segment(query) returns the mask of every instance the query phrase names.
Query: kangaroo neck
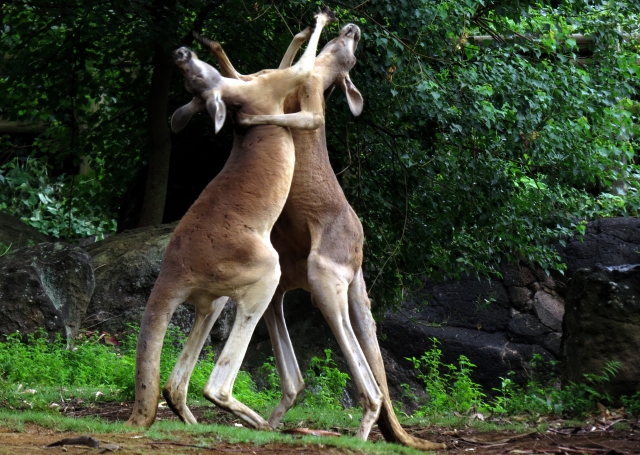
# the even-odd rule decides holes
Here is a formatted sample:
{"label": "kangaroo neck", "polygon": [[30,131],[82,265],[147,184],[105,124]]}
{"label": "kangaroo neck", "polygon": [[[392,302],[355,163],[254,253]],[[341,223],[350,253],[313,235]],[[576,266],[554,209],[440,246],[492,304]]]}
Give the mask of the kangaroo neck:
{"label": "kangaroo neck", "polygon": [[315,130],[292,130],[292,134],[295,147],[296,159],[295,168],[295,172],[306,173],[305,169],[317,176],[320,169],[323,174],[329,174],[335,178],[335,175],[329,159],[324,126],[323,124],[321,127]]}

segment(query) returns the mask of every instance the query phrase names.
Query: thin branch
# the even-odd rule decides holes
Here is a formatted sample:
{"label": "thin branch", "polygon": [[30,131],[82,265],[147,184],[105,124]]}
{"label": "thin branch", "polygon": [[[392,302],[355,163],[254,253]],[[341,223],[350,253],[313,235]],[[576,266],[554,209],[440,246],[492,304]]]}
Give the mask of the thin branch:
{"label": "thin branch", "polygon": [[[273,5],[274,4],[272,4],[268,6],[264,11],[254,18],[250,18],[244,21],[248,23],[256,21],[269,11]],[[246,6],[243,1],[243,6],[247,12],[248,13],[250,13]]]}
{"label": "thin branch", "polygon": [[289,27],[286,20],[284,18],[280,12],[277,7],[274,7],[275,10],[282,20],[286,27],[289,31],[292,37],[295,36],[295,35]]}

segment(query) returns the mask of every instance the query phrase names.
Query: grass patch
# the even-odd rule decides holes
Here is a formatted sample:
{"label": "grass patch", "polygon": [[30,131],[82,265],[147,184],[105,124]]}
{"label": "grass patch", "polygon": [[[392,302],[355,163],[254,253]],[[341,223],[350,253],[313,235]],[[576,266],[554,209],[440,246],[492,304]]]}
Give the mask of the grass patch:
{"label": "grass patch", "polygon": [[[133,398],[136,339],[131,336],[117,343],[105,344],[111,338],[107,335],[84,331],[70,350],[61,339],[47,340],[44,333],[22,337],[16,333],[0,342],[0,407],[28,411],[9,416],[0,412],[0,424],[21,432],[27,421],[61,431],[88,432],[141,432],[120,424],[89,418],[76,419],[62,417],[58,411],[70,402],[75,406],[105,401],[128,401]],[[529,431],[533,428],[545,430],[547,425],[540,416],[583,418],[608,399],[597,392],[597,384],[608,381],[616,373],[618,366],[611,363],[601,375],[588,375],[586,384],[574,384],[562,389],[557,386],[557,379],[549,366],[523,387],[517,386],[508,378],[502,378],[502,387],[494,390],[494,397],[488,397],[470,377],[475,365],[464,356],[457,364],[447,365],[441,361],[442,353],[435,338],[434,347],[419,359],[412,359],[419,378],[423,379],[430,398],[413,416],[396,411],[403,425],[426,427],[436,425],[442,428],[472,427],[480,431]],[[305,427],[354,433],[361,421],[362,409],[343,409],[339,402],[349,376],[338,370],[328,349],[322,358],[314,358],[304,375],[307,388],[296,406],[285,415],[283,422],[284,427]],[[149,438],[170,440],[187,434],[211,444],[208,432],[229,442],[245,442],[255,444],[302,440],[275,432],[259,432],[233,426],[210,425],[188,426],[178,422],[160,421],[145,433]],[[248,373],[240,371],[234,387],[234,396],[264,416],[268,416],[280,399],[279,380],[272,357],[259,370],[261,389]],[[197,364],[189,389],[188,402],[190,406],[212,406],[200,394],[215,364],[213,355],[209,350]],[[176,329],[167,331],[161,358],[161,384],[165,381],[176,362],[185,337]],[[627,410],[640,410],[640,395],[624,399]],[[353,440],[347,447],[353,450],[364,450],[361,442]],[[339,446],[342,442],[321,437],[322,443]],[[532,364],[540,363],[542,359],[534,358]],[[309,440],[317,443],[318,439],[311,436]],[[339,441],[349,441],[348,436]]]}
{"label": "grass patch", "polygon": [[296,437],[276,432],[258,431],[252,429],[217,425],[186,425],[177,421],[163,421],[155,423],[148,431],[126,426],[122,423],[110,423],[94,418],[75,419],[38,411],[9,412],[2,410],[0,414],[0,426],[16,431],[24,431],[25,425],[32,424],[57,431],[91,435],[102,434],[125,433],[145,436],[156,441],[179,441],[186,437],[192,437],[198,445],[213,447],[223,441],[232,444],[243,443],[261,446],[274,443],[309,446],[333,447],[373,454],[419,455],[424,452],[389,443],[364,441],[348,436],[343,436],[339,438],[310,436]]}
{"label": "grass patch", "polygon": [[443,415],[431,417],[417,416],[412,416],[408,417],[404,416],[399,419],[403,426],[409,426],[426,427],[435,426],[439,428],[449,429],[472,428],[482,432],[497,431],[509,431],[518,432],[529,431],[533,428],[544,430],[549,426],[546,422],[539,422],[535,420],[501,420],[497,421],[493,420],[487,420],[483,421],[466,415],[443,414]]}
{"label": "grass patch", "polygon": [[[134,398],[135,386],[135,359],[136,339],[132,334],[119,342],[107,334],[88,331],[82,331],[70,349],[59,336],[51,341],[43,330],[37,333],[23,336],[18,333],[7,336],[4,341],[0,341],[0,406],[16,409],[45,410],[50,406],[61,405],[68,400],[81,400],[87,403],[97,401],[129,401]],[[304,407],[342,410],[340,399],[349,376],[339,370],[331,357],[332,353],[327,348],[324,358],[313,358],[305,374],[306,390],[297,402]],[[253,378],[246,371],[240,371],[234,385],[233,393],[236,398],[258,412],[266,414],[274,408],[280,397],[279,379],[272,356],[260,369],[262,388],[258,388]],[[203,404],[202,391],[215,365],[212,349],[205,349],[202,358],[198,361],[191,377],[188,398],[190,404]],[[176,328],[167,330],[163,346],[160,365],[160,384],[164,383],[170,374],[185,342],[185,335]],[[131,327],[131,333],[138,333],[137,327]]]}

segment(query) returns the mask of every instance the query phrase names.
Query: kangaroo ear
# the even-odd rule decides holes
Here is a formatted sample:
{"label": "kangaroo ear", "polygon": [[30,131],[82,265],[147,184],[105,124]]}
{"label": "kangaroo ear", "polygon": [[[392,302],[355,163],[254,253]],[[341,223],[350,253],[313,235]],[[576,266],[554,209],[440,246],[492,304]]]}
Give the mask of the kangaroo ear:
{"label": "kangaroo ear", "polygon": [[215,129],[216,135],[222,127],[226,118],[226,107],[224,103],[221,98],[219,91],[214,91],[213,96],[208,99],[206,103],[207,110],[214,121]]}
{"label": "kangaroo ear", "polygon": [[338,84],[345,94],[347,98],[348,104],[353,115],[357,117],[361,114],[363,107],[363,97],[359,91],[352,82],[349,77],[348,72],[344,78]]}
{"label": "kangaroo ear", "polygon": [[177,109],[173,114],[171,120],[171,128],[174,133],[180,132],[188,123],[193,115],[198,112],[203,110],[204,108],[202,101],[194,97],[191,102]]}

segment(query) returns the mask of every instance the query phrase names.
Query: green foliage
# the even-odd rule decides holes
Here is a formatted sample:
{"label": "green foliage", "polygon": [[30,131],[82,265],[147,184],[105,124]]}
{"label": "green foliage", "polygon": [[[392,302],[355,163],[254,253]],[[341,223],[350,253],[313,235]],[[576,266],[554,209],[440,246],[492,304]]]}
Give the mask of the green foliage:
{"label": "green foliage", "polygon": [[324,349],[325,358],[313,357],[310,362],[308,370],[305,373],[306,390],[302,400],[305,406],[316,407],[326,407],[337,410],[342,408],[340,401],[346,385],[349,375],[340,371],[335,362],[331,357],[332,353],[330,349]]}
{"label": "green foliage", "polygon": [[[626,107],[637,91],[637,45],[620,39],[620,33],[638,33],[637,8],[618,2],[560,2],[555,6],[541,2],[484,3],[479,1],[455,2],[441,0],[433,2],[410,1],[395,5],[380,1],[370,2],[357,11],[387,28],[368,27],[363,36],[366,43],[359,58],[367,63],[359,66],[354,80],[367,96],[368,110],[349,140],[358,155],[342,180],[365,225],[369,250],[366,267],[377,293],[387,298],[420,286],[419,275],[455,277],[465,270],[491,274],[499,256],[524,258],[547,269],[563,269],[559,256],[548,244],[554,239],[580,232],[580,219],[638,213],[638,167],[620,162],[636,160],[638,118]],[[588,64],[576,64],[575,42],[568,36],[573,32],[593,35],[595,54]],[[586,192],[597,185],[606,190],[617,179],[629,180],[628,194],[615,199]],[[506,37],[482,43],[470,38],[476,34]],[[381,267],[396,269],[384,273]]]}
{"label": "green foliage", "polygon": [[[436,415],[454,411],[464,413],[482,408],[485,395],[478,384],[474,383],[470,376],[475,367],[466,356],[461,355],[457,365],[441,363],[442,351],[438,347],[440,343],[436,338],[431,338],[434,347],[419,359],[414,358],[406,358],[411,361],[418,372],[417,377],[423,381],[430,398],[428,403],[415,413],[419,416],[426,415]],[[426,372],[422,372],[421,368],[425,368]]]}
{"label": "green foliage", "polygon": [[[325,358],[312,357],[304,377],[306,388],[298,401],[299,405],[316,409],[340,410],[343,408],[340,401],[343,395],[349,375],[340,371],[332,357],[331,349],[325,349]],[[260,391],[264,400],[273,404],[277,403],[280,398],[280,378],[276,369],[274,357],[269,357],[265,363],[260,368],[258,373],[264,385]]]}
{"label": "green foliage", "polygon": [[621,401],[627,413],[634,416],[640,416],[640,392],[639,392],[629,397],[625,396],[621,397]]}
{"label": "green foliage", "polygon": [[275,357],[269,356],[266,361],[258,370],[258,375],[261,381],[265,385],[261,388],[261,392],[265,395],[269,397],[269,401],[275,403],[279,400],[281,391],[280,390],[280,378],[275,363]]}
{"label": "green foliage", "polygon": [[[454,278],[467,273],[495,275],[500,258],[529,260],[547,270],[564,268],[552,242],[584,231],[584,221],[604,216],[637,216],[640,205],[638,159],[639,118],[638,97],[638,42],[628,37],[639,33],[639,1],[547,1],[489,2],[481,0],[402,0],[344,1],[336,9],[341,22],[353,21],[363,29],[357,64],[350,76],[366,99],[364,114],[354,121],[341,95],[335,95],[327,105],[327,139],[332,161],[347,196],[364,223],[366,241],[364,272],[377,305],[396,306],[427,277]],[[293,34],[307,24],[317,4],[308,0],[285,2],[255,1],[250,9],[237,2],[182,1],[160,10],[155,2],[127,1],[61,1],[56,8],[10,1],[3,6],[0,47],[0,114],[4,120],[45,123],[46,129],[28,151],[54,165],[88,157],[100,186],[95,188],[95,206],[116,210],[122,195],[147,156],[146,105],[155,64],[153,53],[159,46],[167,52],[179,43],[192,44],[187,32],[202,25],[203,35],[220,40],[239,71],[248,73],[276,66]],[[170,110],[189,100],[176,71],[168,89]],[[589,57],[580,54],[573,32],[594,38]],[[198,116],[203,135],[213,135],[207,116]],[[339,25],[329,26],[326,37],[334,36]],[[482,35],[496,38],[480,42],[473,37]],[[112,215],[95,213],[109,223]],[[18,143],[2,148],[12,153]]]}
{"label": "green foliage", "polygon": [[[543,378],[537,380],[532,377],[524,387],[518,387],[508,378],[502,378],[502,385],[500,389],[494,389],[496,395],[490,406],[491,412],[511,415],[518,414],[547,415],[545,414],[562,415],[573,417],[584,417],[598,411],[597,404],[614,405],[614,400],[609,395],[599,391],[599,386],[611,380],[616,374],[620,367],[620,362],[608,361],[600,374],[585,374],[583,383],[571,383],[563,387],[558,386],[559,380],[553,373],[549,373]],[[542,357],[536,354],[531,362],[532,368],[537,369],[543,368],[547,371],[552,372],[555,366],[555,362],[545,367]],[[631,408],[638,405],[635,400],[623,397],[627,401]]]}
{"label": "green foliage", "polygon": [[[5,341],[0,343],[0,386],[6,391],[17,384],[22,384],[25,388],[50,387],[62,388],[93,387],[105,387],[117,391],[111,399],[132,400],[135,390],[135,356],[136,338],[132,335],[121,341],[117,348],[99,341],[104,337],[89,331],[90,335],[79,338],[72,348],[68,349],[65,342],[58,336],[54,341],[48,340],[44,331],[22,337],[19,333],[7,336]],[[162,382],[166,381],[180,353],[184,337],[178,329],[173,328],[167,332],[162,352],[160,369]],[[198,361],[191,380],[190,396],[199,396],[214,365],[212,351],[205,352],[205,359]]]}
{"label": "green foliage", "polygon": [[[585,381],[560,387],[560,382],[553,372],[557,362],[553,361],[548,365],[539,354],[534,354],[530,364],[533,372],[527,384],[522,387],[515,384],[511,378],[501,378],[501,388],[494,388],[491,399],[482,393],[480,386],[470,378],[474,366],[465,356],[461,355],[457,365],[441,363],[442,352],[439,348],[439,340],[432,338],[433,348],[425,353],[420,359],[410,358],[418,372],[416,376],[424,382],[430,400],[415,413],[415,417],[443,415],[454,413],[488,412],[499,415],[530,415],[534,417],[542,415],[561,415],[581,418],[598,412],[598,404],[613,405],[615,401],[607,394],[599,391],[599,387],[612,379],[620,369],[620,363],[615,361],[606,362],[600,374],[584,374]],[[640,414],[640,393],[634,396],[620,398],[627,412],[632,415]]]}
{"label": "green foliage", "polygon": [[79,344],[72,349],[66,349],[66,344],[59,336],[52,342],[48,341],[43,330],[36,335],[30,334],[24,338],[18,333],[9,335],[4,342],[0,342],[0,378],[5,381],[26,386],[44,385],[49,386],[63,386],[114,385],[119,374],[118,368],[114,371],[114,365],[119,365],[118,356],[114,350],[102,344],[93,343],[91,339]]}
{"label": "green foliage", "polygon": [[24,160],[16,158],[0,167],[0,210],[14,216],[43,233],[59,238],[63,237],[68,239],[93,235],[101,237],[106,233],[115,231],[116,223],[111,214],[99,205],[92,204],[91,196],[100,191],[100,184],[93,171],[88,175],[79,175],[74,177],[53,179],[49,177],[49,171],[46,165],[38,159],[28,158]]}
{"label": "green foliage", "polygon": [[[35,334],[30,334],[24,337],[17,333],[7,336],[5,341],[0,341],[0,403],[10,403],[21,408],[25,399],[24,390],[29,389],[38,391],[28,402],[30,407],[44,407],[52,401],[58,400],[64,390],[77,396],[84,393],[90,396],[100,390],[92,399],[119,400],[132,400],[135,392],[135,360],[136,336],[130,335],[120,341],[117,347],[101,342],[107,335],[94,332],[82,332],[70,350],[58,335],[53,341],[47,338],[43,330]],[[309,391],[302,402],[304,406],[316,408],[342,409],[339,401],[349,376],[336,369],[330,350],[325,350],[325,359],[313,358],[306,376]],[[233,392],[234,396],[252,408],[265,413],[276,405],[279,399],[279,378],[271,357],[261,368],[261,375],[266,375],[269,384],[260,391],[249,373],[240,370],[235,382]],[[160,359],[160,383],[164,384],[176,363],[186,339],[184,334],[177,328],[171,327],[166,334]],[[215,364],[211,347],[205,349],[204,358],[198,361],[191,377],[188,395],[189,399],[199,399]],[[139,328],[131,326],[131,333],[137,334]]]}

